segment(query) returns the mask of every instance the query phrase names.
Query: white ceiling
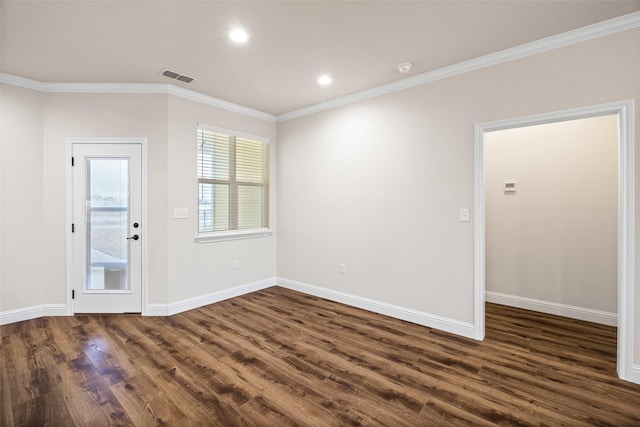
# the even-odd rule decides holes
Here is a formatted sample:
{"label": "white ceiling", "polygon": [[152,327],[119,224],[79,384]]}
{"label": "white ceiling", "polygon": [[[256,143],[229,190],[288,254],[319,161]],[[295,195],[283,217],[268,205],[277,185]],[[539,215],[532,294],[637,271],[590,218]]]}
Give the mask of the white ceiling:
{"label": "white ceiling", "polygon": [[[221,99],[272,114],[280,114],[364,90],[552,35],[640,10],[640,0],[544,1],[289,1],[24,1],[1,0],[0,71],[44,82],[131,83],[170,83]],[[245,45],[236,45],[228,40],[227,31],[237,24],[246,28],[252,39]],[[195,78],[191,84],[184,84],[159,75],[164,67]],[[320,87],[315,81],[322,72],[332,75],[335,81],[328,87]],[[395,66],[402,62],[413,62],[414,68],[409,74],[400,74]]]}

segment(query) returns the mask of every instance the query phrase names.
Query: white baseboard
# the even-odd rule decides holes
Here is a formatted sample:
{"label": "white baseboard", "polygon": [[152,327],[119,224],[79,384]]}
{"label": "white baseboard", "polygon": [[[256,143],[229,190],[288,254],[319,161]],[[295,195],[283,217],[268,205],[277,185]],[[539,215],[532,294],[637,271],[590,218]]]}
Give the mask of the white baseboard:
{"label": "white baseboard", "polygon": [[475,338],[475,329],[473,324],[468,323],[439,316],[366,298],[329,289],[278,277],[276,285],[286,288],[366,310],[436,329],[470,338]]}
{"label": "white baseboard", "polygon": [[640,384],[640,365],[638,365],[634,364],[632,367],[632,375],[631,382],[635,383],[636,384]]}
{"label": "white baseboard", "polygon": [[[273,286],[276,282],[275,278],[271,278],[203,295],[167,304],[147,304],[144,313],[145,316],[168,316],[207,305],[252,292]],[[66,304],[47,304],[0,312],[0,325],[2,325],[49,316],[65,316],[69,315]]]}
{"label": "white baseboard", "polygon": [[617,314],[591,309],[551,302],[488,291],[484,294],[486,302],[494,303],[536,311],[581,320],[612,326],[617,326],[618,320]]}
{"label": "white baseboard", "polygon": [[167,304],[147,304],[144,316],[169,316],[208,305],[270,287],[276,284],[275,278],[271,278],[211,293],[190,298]]}
{"label": "white baseboard", "polygon": [[151,304],[149,303],[143,308],[142,315],[145,316],[169,316],[168,304],[159,304],[155,303]]}
{"label": "white baseboard", "polygon": [[68,312],[66,304],[43,304],[40,305],[0,312],[0,325],[4,325],[12,323],[34,319],[46,316],[64,316],[68,315]]}

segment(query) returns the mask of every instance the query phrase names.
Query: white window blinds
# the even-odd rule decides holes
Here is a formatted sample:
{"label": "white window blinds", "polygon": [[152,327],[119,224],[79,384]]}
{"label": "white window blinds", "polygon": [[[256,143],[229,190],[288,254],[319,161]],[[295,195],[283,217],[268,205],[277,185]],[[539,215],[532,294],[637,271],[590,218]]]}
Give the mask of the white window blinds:
{"label": "white window blinds", "polygon": [[198,233],[207,233],[268,228],[269,194],[269,143],[234,135],[230,132],[220,132],[198,127],[198,178],[199,210]]}

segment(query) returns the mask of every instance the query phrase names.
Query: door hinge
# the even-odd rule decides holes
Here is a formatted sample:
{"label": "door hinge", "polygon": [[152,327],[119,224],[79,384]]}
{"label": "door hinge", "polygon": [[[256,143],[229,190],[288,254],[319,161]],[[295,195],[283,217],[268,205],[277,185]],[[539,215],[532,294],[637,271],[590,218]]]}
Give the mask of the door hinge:
{"label": "door hinge", "polygon": [[71,166],[74,166],[74,158],[72,155],[71,160]]}
{"label": "door hinge", "polygon": [[75,225],[76,224],[72,223],[71,232],[74,233],[75,231]]}
{"label": "door hinge", "polygon": [[75,290],[72,290],[72,299],[75,299]]}

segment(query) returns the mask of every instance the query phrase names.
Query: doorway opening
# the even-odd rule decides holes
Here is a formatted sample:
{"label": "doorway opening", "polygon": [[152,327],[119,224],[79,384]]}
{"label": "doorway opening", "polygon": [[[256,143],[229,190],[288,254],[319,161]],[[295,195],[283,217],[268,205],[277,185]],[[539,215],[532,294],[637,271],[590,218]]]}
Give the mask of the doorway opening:
{"label": "doorway opening", "polygon": [[[634,251],[633,224],[634,215],[633,188],[633,101],[614,103],[481,124],[476,126],[475,165],[475,259],[474,298],[476,338],[483,339],[485,331],[485,302],[486,298],[485,275],[487,270],[486,259],[486,193],[485,146],[487,133],[504,130],[604,116],[614,115],[617,119],[618,132],[617,149],[617,258],[616,262],[617,278],[617,326],[618,330],[617,359],[618,376],[625,380],[639,382],[638,378],[634,379],[633,364],[633,321],[634,299],[633,293],[634,275],[633,255]],[[505,182],[505,192],[517,191],[517,182]]]}

